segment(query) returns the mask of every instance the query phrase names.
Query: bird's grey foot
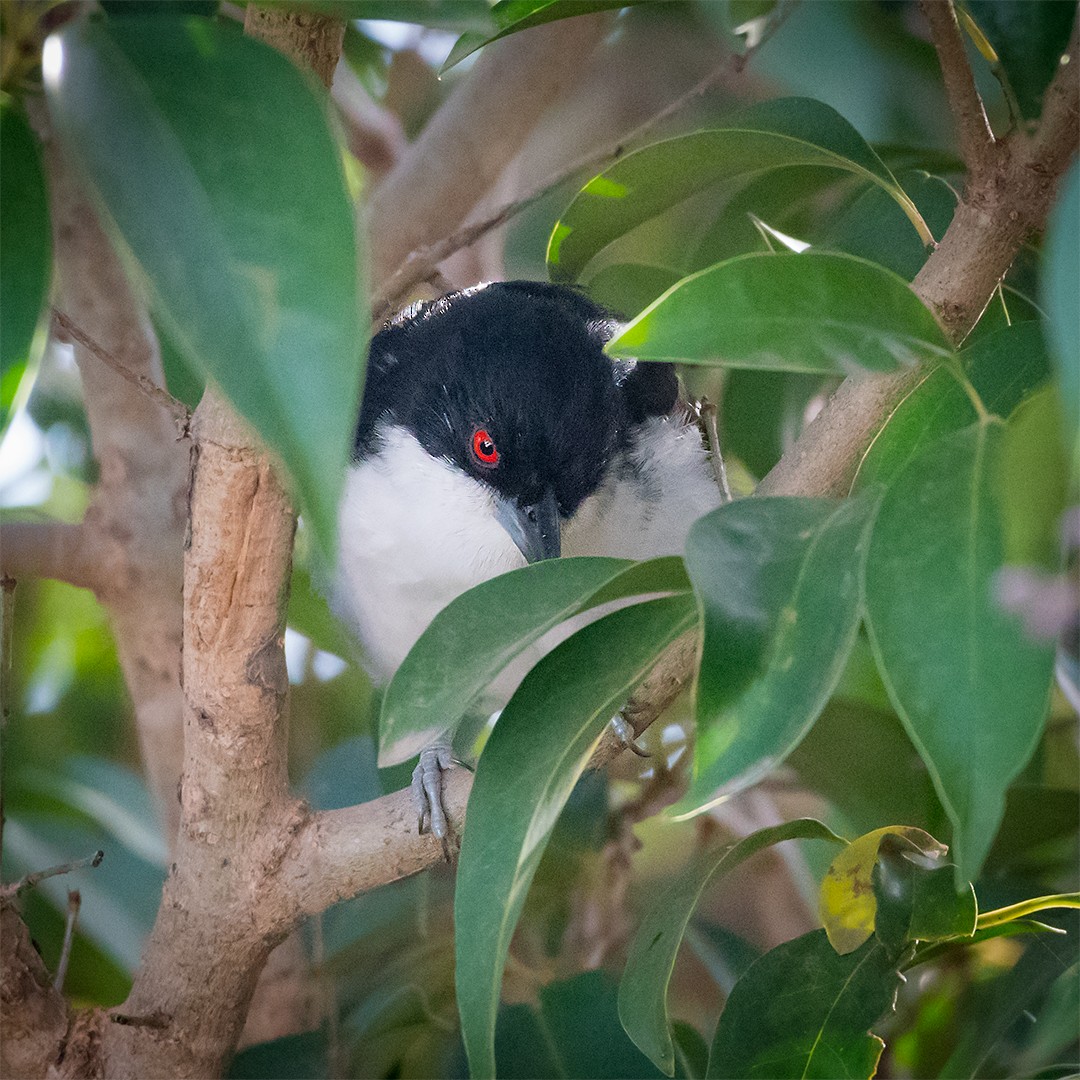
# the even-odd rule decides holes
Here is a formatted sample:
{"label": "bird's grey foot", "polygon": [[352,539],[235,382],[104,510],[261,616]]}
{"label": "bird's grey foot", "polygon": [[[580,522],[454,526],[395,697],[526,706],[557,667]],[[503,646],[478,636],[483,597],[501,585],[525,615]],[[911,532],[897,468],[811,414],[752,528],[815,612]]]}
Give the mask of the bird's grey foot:
{"label": "bird's grey foot", "polygon": [[648,757],[652,755],[638,743],[634,728],[621,712],[611,719],[610,725],[617,740],[624,747],[640,757]]}
{"label": "bird's grey foot", "polygon": [[453,766],[454,760],[449,742],[438,742],[422,751],[412,776],[411,793],[418,817],[418,830],[421,834],[429,829],[443,843],[444,853],[448,853],[448,840],[451,830],[443,803],[443,784],[442,773]]}

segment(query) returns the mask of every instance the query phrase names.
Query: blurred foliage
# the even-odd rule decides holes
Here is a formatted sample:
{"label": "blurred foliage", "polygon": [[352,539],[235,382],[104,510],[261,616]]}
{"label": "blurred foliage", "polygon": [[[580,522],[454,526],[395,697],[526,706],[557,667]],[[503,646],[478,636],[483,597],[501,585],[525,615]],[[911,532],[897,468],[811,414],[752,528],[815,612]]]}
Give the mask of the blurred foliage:
{"label": "blurred foliage", "polygon": [[[490,952],[470,989],[491,1003],[492,1051],[499,1076],[660,1076],[639,1045],[678,1076],[744,1075],[766,1060],[783,1074],[834,1074],[798,1041],[808,1032],[834,1040],[851,1075],[930,1076],[1059,1076],[1077,1068],[1078,927],[1073,916],[1046,910],[996,936],[969,928],[971,877],[980,912],[1077,887],[1078,763],[1075,713],[1049,685],[1050,649],[1024,645],[991,605],[992,576],[1007,556],[1055,570],[1059,511],[1076,498],[1076,166],[1047,233],[1024,250],[959,356],[929,375],[892,418],[859,471],[878,570],[861,577],[862,531],[836,528],[834,507],[780,512],[775,573],[763,574],[763,525],[728,540],[747,595],[736,594],[713,565],[733,515],[703,523],[689,570],[717,640],[742,650],[698,696],[698,763],[717,783],[767,775],[767,785],[690,822],[657,816],[689,783],[688,706],[648,733],[653,759],[578,780],[569,758],[540,780],[559,779],[558,796],[542,806],[550,837],[523,856],[508,837],[516,823],[536,839],[518,775],[476,780],[490,846],[521,870],[501,886],[521,910],[504,971]],[[753,157],[740,175],[684,176],[713,157],[679,159],[682,197],[620,223],[582,279],[587,292],[631,320],[688,275],[752,255],[755,266],[797,268],[781,301],[852,300],[889,351],[918,320],[902,311],[886,326],[884,280],[901,296],[927,257],[903,198],[941,239],[964,181],[933,51],[913,2],[639,3],[622,12],[595,65],[628,102],[692,82],[691,58],[749,44],[747,24],[783,15],[786,21],[749,62],[756,97],[804,96],[831,107],[859,142],[828,144],[844,161],[828,169],[806,129],[797,154]],[[49,967],[58,959],[67,888],[78,887],[84,900],[65,989],[77,1004],[115,1005],[124,998],[160,893],[165,851],[139,771],[130,706],[103,610],[88,593],[50,582],[21,581],[15,589],[2,751],[4,881],[103,849],[105,861],[24,893],[22,911]],[[453,872],[443,868],[337,905],[304,931],[331,1016],[319,1030],[247,1049],[233,1060],[232,1077],[466,1076],[468,1067],[456,1009]],[[78,521],[97,473],[69,355],[33,338],[46,307],[48,275],[35,147],[19,96],[36,78],[36,59],[3,85],[3,350],[0,500],[7,518]],[[301,530],[289,612],[290,772],[295,788],[318,809],[350,805],[407,785],[409,764],[378,769],[380,701],[326,604],[311,534]],[[559,2],[356,2],[347,11],[356,20],[400,20],[397,38],[370,21],[349,24],[344,54],[370,95],[397,113],[412,137],[471,65],[465,53],[480,41],[567,13]],[[773,841],[751,825],[763,799],[786,818],[792,788],[831,829],[861,841],[864,905],[858,947],[840,957],[821,931],[790,931],[762,855],[725,883],[706,877],[681,921],[658,901],[722,859],[736,837],[753,850]],[[682,372],[688,389],[719,402],[721,441],[744,490],[773,466],[836,384],[835,376],[766,368],[698,367]],[[966,8],[999,55],[996,62],[968,50],[997,131],[1009,127],[1011,106],[1030,121],[1058,60],[1075,4],[971,0]],[[530,738],[541,741],[549,691],[588,700],[593,727],[629,680],[625,671],[608,688],[585,676],[614,641],[601,630],[567,650],[529,683],[480,762],[520,759]],[[632,966],[634,932],[651,920],[677,938],[664,985],[648,999],[671,1046],[621,1027],[619,974]],[[546,242],[592,177],[565,181],[508,225],[505,256],[510,276],[544,276]],[[475,950],[493,910],[513,925],[512,905],[466,855],[457,949]],[[169,390],[193,406],[209,369],[159,308],[155,313]],[[705,97],[633,147],[734,125],[741,89],[732,85]],[[617,654],[628,669],[645,667],[679,619],[658,620],[637,605]],[[827,853],[777,853],[804,923],[827,869]],[[962,872],[881,839],[900,826],[951,843]],[[107,18],[131,20],[136,60],[150,55],[139,22],[162,14],[162,4],[106,3]],[[859,259],[876,268],[810,294],[805,268]],[[853,360],[803,318],[784,346],[818,348],[848,372]],[[689,310],[744,314],[736,291],[698,296]],[[813,259],[767,254],[777,231],[823,252]],[[785,620],[811,612],[844,632],[789,634]],[[23,27],[4,6],[5,32],[40,46],[39,15]],[[659,198],[675,192],[670,170],[655,164],[641,173]],[[563,102],[566,130],[591,118],[592,102]],[[216,4],[178,2],[166,14],[206,20]],[[175,104],[177,133],[201,139],[191,115]],[[777,691],[790,667],[810,701]],[[949,606],[982,613],[961,636]],[[705,361],[717,327],[692,326]],[[567,716],[565,730],[587,744],[593,729]],[[747,716],[782,717],[775,730],[745,726]],[[605,178],[614,184],[632,170],[630,153]],[[291,158],[252,149],[253,165]],[[459,35],[453,72],[437,78]],[[11,198],[30,200],[16,223]],[[790,986],[800,1000],[773,1007]],[[944,700],[947,723],[925,701]]]}

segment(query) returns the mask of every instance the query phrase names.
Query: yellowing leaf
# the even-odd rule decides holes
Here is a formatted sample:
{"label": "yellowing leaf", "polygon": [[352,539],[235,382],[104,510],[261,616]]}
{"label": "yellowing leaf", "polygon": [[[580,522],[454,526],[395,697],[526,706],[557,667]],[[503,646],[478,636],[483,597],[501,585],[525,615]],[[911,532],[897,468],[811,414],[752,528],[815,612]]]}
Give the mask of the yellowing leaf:
{"label": "yellowing leaf", "polygon": [[894,835],[909,843],[922,854],[936,858],[943,856],[948,849],[923,830],[908,826],[888,826],[868,833],[851,842],[831,863],[822,882],[819,899],[819,915],[833,948],[841,955],[852,953],[874,933],[877,903],[873,887],[872,874],[882,839],[888,835]]}

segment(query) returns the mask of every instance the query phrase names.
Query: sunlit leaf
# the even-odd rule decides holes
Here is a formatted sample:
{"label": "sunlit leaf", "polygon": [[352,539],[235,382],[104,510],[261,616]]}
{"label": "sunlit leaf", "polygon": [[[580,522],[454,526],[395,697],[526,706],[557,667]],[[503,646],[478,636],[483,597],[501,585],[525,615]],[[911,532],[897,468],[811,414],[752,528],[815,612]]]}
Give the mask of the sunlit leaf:
{"label": "sunlit leaf", "polygon": [[867,624],[882,675],[895,706],[929,770],[954,828],[953,850],[958,866],[958,884],[976,878],[1003,815],[1005,790],[1029,759],[1042,731],[1053,663],[1053,648],[1028,639],[1018,619],[1005,613],[995,600],[993,580],[1004,559],[1004,543],[996,489],[1004,424],[989,420],[936,440],[894,476],[877,515],[866,570]]}
{"label": "sunlit leaf", "polygon": [[631,153],[585,186],[555,226],[548,245],[548,269],[553,280],[573,281],[597,253],[626,232],[719,181],[789,166],[824,165],[843,170],[882,186],[903,208],[926,243],[932,238],[917,209],[873,150],[844,118],[824,103],[806,98],[786,98],[759,103],[734,116],[724,128],[678,136]]}
{"label": "sunlit leaf", "polygon": [[68,24],[46,42],[45,67],[51,114],[65,143],[95,185],[123,241],[139,263],[156,312],[189,362],[211,377],[288,466],[321,547],[329,553],[335,546],[337,500],[356,417],[364,334],[359,314],[356,238],[339,152],[331,135],[326,108],[309,82],[278,52],[223,22],[163,15],[152,19],[82,20]]}
{"label": "sunlit leaf", "polygon": [[48,206],[39,149],[25,118],[12,101],[5,99],[0,105],[0,158],[3,162],[0,181],[0,317],[0,432],[6,427],[11,407],[30,358],[31,344],[45,304],[51,271],[51,243]]}
{"label": "sunlit leaf", "polygon": [[935,318],[899,276],[872,263],[839,253],[808,251],[804,253],[753,254],[737,257],[683,279],[622,329],[606,346],[610,355],[739,367],[845,375],[864,370],[885,371],[950,354],[950,346]]}
{"label": "sunlit leaf", "polygon": [[777,765],[801,740],[829,698],[842,673],[858,629],[862,565],[877,496],[871,493],[839,505],[822,499],[759,498],[736,501],[696,522],[687,541],[686,563],[702,606],[704,631],[696,698],[697,731],[693,782],[674,810],[684,814],[698,811],[743,788]]}
{"label": "sunlit leaf", "polygon": [[626,596],[687,588],[687,581],[679,559],[666,558],[638,564],[623,560],[591,557],[540,561],[485,582],[455,599],[437,615],[398,668],[384,696],[380,722],[380,764],[384,766],[407,760],[428,745],[465,715],[500,671],[548,631],[585,608]]}
{"label": "sunlit leaf", "polygon": [[642,1051],[668,1076],[674,1075],[675,1056],[666,1001],[668,987],[677,954],[691,916],[703,892],[709,885],[764,848],[790,839],[816,839],[839,843],[844,841],[821,823],[811,819],[800,819],[785,824],[763,829],[720,851],[700,854],[665,887],[642,921],[630,945],[619,993],[619,1016],[626,1031]]}
{"label": "sunlit leaf", "polygon": [[754,963],[735,987],[722,1012],[712,1048],[707,1076],[719,1080],[741,1080],[755,1076],[833,1079],[840,1077],[870,1079],[874,1074],[885,1043],[868,1029],[892,1007],[900,978],[893,959],[879,942],[872,940],[856,951],[842,957],[831,948],[824,930],[817,930],[771,950]]}
{"label": "sunlit leaf", "polygon": [[644,602],[615,612],[589,625],[552,651],[531,671],[501,715],[480,759],[469,803],[469,821],[462,843],[455,900],[456,986],[463,1035],[473,1077],[490,1077],[494,1071],[493,1040],[502,974],[511,937],[531,881],[558,816],[607,723],[667,645],[696,622],[696,608],[690,596],[682,595]]}

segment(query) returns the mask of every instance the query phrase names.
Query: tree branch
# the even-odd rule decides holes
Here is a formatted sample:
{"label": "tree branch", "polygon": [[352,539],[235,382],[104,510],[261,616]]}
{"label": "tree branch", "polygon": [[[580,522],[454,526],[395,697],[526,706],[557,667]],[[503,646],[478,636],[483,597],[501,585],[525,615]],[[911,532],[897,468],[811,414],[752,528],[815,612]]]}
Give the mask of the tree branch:
{"label": "tree branch", "polygon": [[950,108],[955,121],[962,158],[972,176],[979,176],[994,163],[996,143],[970,68],[952,0],[920,0],[920,7],[930,26],[933,43],[937,52]]}
{"label": "tree branch", "polygon": [[97,551],[82,526],[50,521],[46,522],[11,522],[0,525],[0,574],[18,580],[26,577],[50,579],[97,591],[99,581],[108,579],[111,575],[104,561],[105,551]]}

